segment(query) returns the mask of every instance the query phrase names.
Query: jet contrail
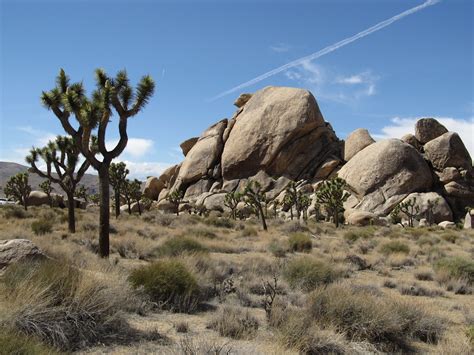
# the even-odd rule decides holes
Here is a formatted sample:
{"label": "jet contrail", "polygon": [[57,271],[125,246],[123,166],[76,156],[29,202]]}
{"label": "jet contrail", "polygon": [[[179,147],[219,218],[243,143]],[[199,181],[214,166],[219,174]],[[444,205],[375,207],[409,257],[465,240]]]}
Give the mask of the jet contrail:
{"label": "jet contrail", "polygon": [[401,19],[435,4],[442,0],[427,0],[422,4],[405,11],[379,23],[367,29],[352,36],[342,40],[325,48],[307,56],[295,60],[265,73],[235,87],[221,93],[209,100],[213,101],[234,92],[252,85],[286,70],[297,66],[307,61],[311,61],[315,59],[319,58],[353,42],[369,35],[384,28]]}

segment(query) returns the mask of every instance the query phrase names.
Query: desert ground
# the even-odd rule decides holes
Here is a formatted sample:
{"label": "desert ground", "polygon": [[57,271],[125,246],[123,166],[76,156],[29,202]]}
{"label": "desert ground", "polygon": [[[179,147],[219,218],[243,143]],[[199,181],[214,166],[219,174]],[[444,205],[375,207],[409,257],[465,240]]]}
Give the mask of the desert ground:
{"label": "desert ground", "polygon": [[258,220],[250,219],[244,221],[215,216],[205,217],[184,213],[178,216],[149,211],[140,216],[124,214],[112,221],[111,254],[109,260],[97,257],[97,207],[77,211],[77,233],[67,233],[67,210],[46,207],[31,207],[25,212],[18,206],[1,206],[0,211],[0,239],[29,239],[47,256],[33,269],[29,263],[14,264],[4,270],[0,283],[0,322],[2,329],[0,353],[30,354],[79,353],[143,354],[148,353],[179,354],[336,354],[405,352],[448,354],[472,354],[474,342],[474,231],[434,227],[414,228],[369,226],[365,227],[342,226],[336,229],[332,224],[311,219],[306,222],[289,221],[268,217],[269,231],[263,231]]}

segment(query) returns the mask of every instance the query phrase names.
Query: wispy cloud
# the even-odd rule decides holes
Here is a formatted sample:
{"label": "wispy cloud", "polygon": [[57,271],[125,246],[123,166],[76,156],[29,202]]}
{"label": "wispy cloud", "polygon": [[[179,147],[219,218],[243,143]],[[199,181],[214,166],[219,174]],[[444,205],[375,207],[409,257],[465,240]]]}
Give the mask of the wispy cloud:
{"label": "wispy cloud", "polygon": [[215,100],[255,84],[261,81],[292,68],[299,66],[306,62],[310,62],[358,40],[378,31],[404,18],[405,17],[413,14],[437,3],[442,0],[427,0],[422,4],[405,11],[364,30],[350,37],[344,39],[307,56],[295,60],[265,73],[239,85],[223,92],[210,99]]}
{"label": "wispy cloud", "polygon": [[[144,156],[152,150],[154,143],[151,139],[137,138],[129,138],[127,145],[123,153],[124,155],[129,156],[133,158],[139,158]],[[118,139],[110,141],[107,141],[106,144],[107,149],[113,149],[118,142]]]}
{"label": "wispy cloud", "polygon": [[[474,118],[466,119],[459,119],[451,117],[433,117],[441,123],[450,131],[458,133],[472,157],[474,157]],[[375,139],[396,138],[400,138],[404,135],[409,133],[414,134],[415,123],[422,117],[395,117],[391,119],[390,124],[382,128],[379,133],[373,135]]]}
{"label": "wispy cloud", "polygon": [[287,78],[297,82],[299,86],[302,86],[312,91],[320,101],[332,101],[344,104],[354,104],[362,99],[376,94],[376,86],[380,76],[374,75],[370,69],[359,73],[346,75],[340,73],[333,69],[326,68],[321,65],[309,61],[304,63],[300,66],[284,72]]}
{"label": "wispy cloud", "polygon": [[278,44],[271,45],[270,48],[273,51],[277,53],[281,53],[288,52],[291,48],[292,47],[285,43],[276,43]]}
{"label": "wispy cloud", "polygon": [[32,141],[35,146],[41,147],[45,146],[48,142],[55,139],[57,135],[53,133],[42,130],[36,129],[31,126],[21,126],[16,128],[20,131],[24,132],[30,135],[33,139]]}
{"label": "wispy cloud", "polygon": [[128,178],[136,178],[141,180],[145,180],[149,176],[160,176],[163,171],[172,165],[172,164],[161,162],[155,162],[151,161],[143,162],[136,162],[128,160],[123,160],[130,172]]}

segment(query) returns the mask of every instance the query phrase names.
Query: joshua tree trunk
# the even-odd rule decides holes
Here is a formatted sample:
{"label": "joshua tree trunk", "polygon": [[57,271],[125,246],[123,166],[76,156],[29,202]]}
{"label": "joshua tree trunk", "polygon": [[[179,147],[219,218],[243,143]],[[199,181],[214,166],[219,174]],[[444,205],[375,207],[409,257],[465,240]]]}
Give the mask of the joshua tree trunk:
{"label": "joshua tree trunk", "polygon": [[333,213],[334,220],[335,226],[337,229],[339,225],[339,214],[337,210]]}
{"label": "joshua tree trunk", "polygon": [[290,215],[292,221],[293,219],[293,208],[291,205],[290,210]]}
{"label": "joshua tree trunk", "polygon": [[109,224],[110,210],[110,203],[109,180],[109,172],[107,164],[104,164],[104,167],[99,170],[100,196],[100,221],[99,244],[99,253],[101,257],[109,257],[109,236],[110,228]]}
{"label": "joshua tree trunk", "polygon": [[267,225],[265,219],[264,212],[260,204],[258,207],[258,211],[259,210],[262,222],[263,229],[266,231],[267,231]]}
{"label": "joshua tree trunk", "polygon": [[118,218],[120,214],[120,191],[118,188],[115,192],[115,217]]}
{"label": "joshua tree trunk", "polygon": [[70,233],[75,233],[75,205],[74,194],[72,191],[68,191],[70,192],[67,192],[68,204],[68,229]]}
{"label": "joshua tree trunk", "polygon": [[142,212],[141,207],[139,199],[137,202],[139,215],[141,215]]}

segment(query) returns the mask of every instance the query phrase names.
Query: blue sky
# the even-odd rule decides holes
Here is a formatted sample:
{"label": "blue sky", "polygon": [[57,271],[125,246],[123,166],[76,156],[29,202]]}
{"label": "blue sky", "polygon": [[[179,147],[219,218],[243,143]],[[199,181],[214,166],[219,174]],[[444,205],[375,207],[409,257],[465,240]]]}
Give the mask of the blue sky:
{"label": "blue sky", "polygon": [[[40,105],[40,91],[52,88],[59,68],[64,68],[74,81],[82,81],[92,90],[94,68],[103,67],[111,74],[124,67],[135,82],[144,74],[152,74],[157,84],[156,94],[143,112],[129,123],[130,144],[122,158],[128,162],[134,175],[140,177],[157,174],[165,167],[182,160],[178,144],[191,136],[197,136],[207,127],[218,120],[231,116],[235,108],[232,104],[239,91],[212,101],[215,96],[273,69],[322,49],[413,7],[423,4],[424,0],[391,0],[235,1],[231,0],[209,1],[72,0],[66,1],[1,0],[1,59],[0,160],[21,162],[29,147],[43,144],[54,135],[63,133],[57,119]],[[474,6],[472,0],[445,0],[427,7],[384,28],[313,61],[307,61],[241,90],[252,92],[268,85],[295,86],[310,89],[317,99],[324,117],[333,125],[339,137],[343,139],[354,129],[364,126],[377,138],[401,136],[412,131],[415,120],[420,117],[437,117],[451,129],[461,134],[472,155],[474,151],[474,105],[473,38]],[[116,131],[110,131],[108,140],[118,139]]]}

